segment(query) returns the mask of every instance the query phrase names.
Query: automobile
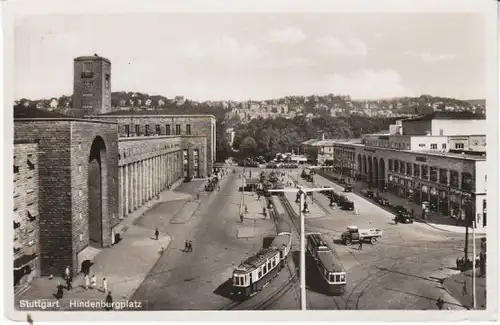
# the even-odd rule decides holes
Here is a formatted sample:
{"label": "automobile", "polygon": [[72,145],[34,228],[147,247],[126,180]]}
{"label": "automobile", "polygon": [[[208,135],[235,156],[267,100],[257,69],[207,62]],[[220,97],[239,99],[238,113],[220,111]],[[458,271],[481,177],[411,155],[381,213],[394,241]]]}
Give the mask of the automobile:
{"label": "automobile", "polygon": [[377,201],[380,205],[390,207],[391,205],[390,201],[384,197],[382,196],[380,196]]}
{"label": "automobile", "polygon": [[352,192],[353,188],[351,184],[346,184],[345,189],[344,187],[344,192]]}
{"label": "automobile", "polygon": [[361,194],[365,196],[365,197],[372,198],[374,197],[374,194],[372,190],[364,189],[361,192]]}
{"label": "automobile", "polygon": [[184,180],[185,183],[187,183],[191,181],[192,179],[192,177],[185,177]]}
{"label": "automobile", "polygon": [[413,217],[409,214],[402,211],[401,212],[395,215],[395,222],[400,223],[407,224],[411,224],[414,222]]}
{"label": "automobile", "polygon": [[210,192],[214,190],[214,188],[212,184],[209,184],[205,186],[205,191]]}

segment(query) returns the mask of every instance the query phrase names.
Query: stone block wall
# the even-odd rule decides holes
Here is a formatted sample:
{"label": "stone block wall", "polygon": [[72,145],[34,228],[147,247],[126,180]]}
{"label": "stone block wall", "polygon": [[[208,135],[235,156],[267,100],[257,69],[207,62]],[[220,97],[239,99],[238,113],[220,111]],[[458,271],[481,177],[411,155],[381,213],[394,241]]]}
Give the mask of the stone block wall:
{"label": "stone block wall", "polygon": [[13,210],[14,246],[14,283],[16,292],[21,291],[28,286],[32,279],[40,274],[39,222],[38,201],[38,142],[19,140],[14,143],[14,190],[13,197],[14,205]]}

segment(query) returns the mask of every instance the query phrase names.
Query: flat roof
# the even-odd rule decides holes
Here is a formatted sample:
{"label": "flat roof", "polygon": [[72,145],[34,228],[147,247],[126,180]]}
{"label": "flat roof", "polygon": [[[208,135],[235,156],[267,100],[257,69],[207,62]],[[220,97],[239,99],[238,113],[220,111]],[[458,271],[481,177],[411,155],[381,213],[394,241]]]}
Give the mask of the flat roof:
{"label": "flat roof", "polygon": [[213,114],[183,113],[181,108],[177,109],[153,110],[120,110],[98,115],[87,115],[90,117],[97,117],[101,118],[106,117],[120,117],[147,116],[156,117],[154,116],[161,117],[206,117],[217,118]]}
{"label": "flat roof", "polygon": [[85,122],[90,123],[113,124],[118,124],[115,122],[98,120],[83,118],[79,118],[66,115],[60,113],[41,110],[35,108],[17,107],[14,110],[14,121],[66,121]]}
{"label": "flat roof", "polygon": [[343,272],[345,271],[342,264],[339,259],[332,250],[324,251],[321,250],[317,252],[318,258],[326,269],[330,272]]}
{"label": "flat roof", "polygon": [[274,238],[272,242],[271,247],[281,248],[283,246],[287,246],[291,239],[290,240],[290,235],[285,234],[283,235],[279,235]]}
{"label": "flat roof", "polygon": [[363,144],[359,143],[343,143],[346,145],[351,145],[359,147],[368,148],[380,149],[392,151],[399,152],[409,153],[417,155],[426,155],[444,157],[463,159],[470,160],[479,161],[486,160],[486,157],[474,155],[467,154],[463,155],[460,153],[441,152],[423,151],[415,151],[398,149],[381,147],[371,146],[367,146]]}
{"label": "flat roof", "polygon": [[91,60],[96,61],[100,60],[108,62],[110,65],[111,63],[112,62],[108,59],[107,58],[96,55],[92,55],[94,56],[80,56],[75,58],[74,61],[87,61]]}
{"label": "flat roof", "polygon": [[483,115],[482,115],[467,111],[461,112],[438,112],[436,111],[430,114],[401,120],[404,122],[418,121],[438,119],[445,120],[484,120],[487,118]]}
{"label": "flat roof", "polygon": [[245,260],[237,267],[242,268],[243,268],[248,271],[256,268],[262,265],[264,261],[276,254],[275,248],[271,247],[261,250],[257,253],[249,257]]}

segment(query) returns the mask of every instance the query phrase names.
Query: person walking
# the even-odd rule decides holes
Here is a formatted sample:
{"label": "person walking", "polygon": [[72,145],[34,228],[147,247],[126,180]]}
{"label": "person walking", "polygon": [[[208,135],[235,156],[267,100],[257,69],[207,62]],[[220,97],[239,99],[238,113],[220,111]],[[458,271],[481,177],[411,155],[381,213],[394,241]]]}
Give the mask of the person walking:
{"label": "person walking", "polygon": [[105,311],[111,311],[109,310],[113,309],[113,299],[111,293],[112,292],[108,292],[108,293],[105,300],[106,305],[105,309],[107,310]]}
{"label": "person walking", "polygon": [[104,276],[103,280],[102,287],[104,293],[108,292],[108,285],[107,280]]}
{"label": "person walking", "polygon": [[72,279],[71,275],[67,277],[66,280],[66,286],[68,291],[72,289]]}
{"label": "person walking", "polygon": [[467,289],[467,284],[465,280],[464,279],[462,290],[462,295],[465,296],[468,294]]}
{"label": "person walking", "polygon": [[192,252],[193,250],[192,242],[191,239],[188,243],[188,248],[189,252]]}
{"label": "person walking", "polygon": [[67,266],[65,270],[65,279],[67,280],[70,276],[71,274],[69,266]]}
{"label": "person walking", "polygon": [[85,284],[85,290],[89,290],[88,289],[90,285],[90,279],[88,274],[85,274],[84,278]]}
{"label": "person walking", "polygon": [[189,243],[187,239],[185,242],[185,244],[184,251],[187,252],[189,252]]}
{"label": "person walking", "polygon": [[91,279],[90,282],[91,282],[90,286],[92,290],[93,289],[97,287],[97,278],[95,274],[94,274]]}
{"label": "person walking", "polygon": [[439,299],[438,297],[437,303],[436,303],[439,310],[442,310],[444,306],[444,300],[440,297]]}
{"label": "person walking", "polygon": [[360,250],[361,252],[363,244],[363,240],[360,239],[359,242],[358,250]]}
{"label": "person walking", "polygon": [[155,234],[155,237],[157,241],[159,236],[159,231],[157,227],[154,234]]}
{"label": "person walking", "polygon": [[64,293],[63,289],[63,285],[58,281],[57,286],[56,299],[58,300],[63,298]]}
{"label": "person walking", "polygon": [[243,213],[240,213],[240,222],[243,223],[243,217],[244,219],[243,214]]}

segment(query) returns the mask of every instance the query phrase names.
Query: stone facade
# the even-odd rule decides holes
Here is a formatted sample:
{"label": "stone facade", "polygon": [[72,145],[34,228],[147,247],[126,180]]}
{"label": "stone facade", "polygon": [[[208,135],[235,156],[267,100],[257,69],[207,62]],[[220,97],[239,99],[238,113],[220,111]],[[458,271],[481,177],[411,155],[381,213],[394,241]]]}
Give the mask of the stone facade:
{"label": "stone facade", "polygon": [[14,244],[14,283],[16,295],[24,291],[27,287],[33,278],[39,276],[40,272],[40,265],[39,256],[40,252],[39,241],[38,182],[38,143],[33,141],[19,140],[14,143],[14,188],[13,199],[14,205],[13,210]]}
{"label": "stone facade", "polygon": [[[216,125],[216,118],[212,115],[176,115],[156,114],[147,115],[152,112],[146,111],[134,112],[138,115],[124,115],[131,113],[124,111],[122,112],[117,112],[107,115],[102,115],[88,116],[89,118],[107,121],[113,121],[118,123],[119,138],[136,137],[142,137],[174,136],[183,138],[183,149],[188,149],[188,147],[195,149],[200,146],[201,137],[205,137],[206,147],[204,155],[199,156],[204,158],[200,170],[200,177],[205,177],[212,171],[216,156],[216,143],[215,139]],[[188,176],[193,177],[190,171]]]}
{"label": "stone facade", "polygon": [[98,114],[103,114],[111,112],[111,62],[105,58],[97,56],[83,56],[74,59],[74,86],[73,107],[77,110],[83,111],[85,115]]}
{"label": "stone facade", "polygon": [[[64,118],[51,119],[46,118],[38,119],[14,119],[15,139],[38,140],[39,181],[40,241],[40,267],[42,275],[61,274],[66,266],[72,266],[74,271],[78,271],[79,262],[77,258],[78,252],[89,245],[89,223],[97,221],[88,219],[89,208],[92,204],[88,198],[88,173],[91,148],[96,139],[101,139],[105,147],[105,154],[101,159],[103,174],[102,220],[97,220],[101,224],[102,234],[101,246],[105,247],[111,245],[111,228],[119,221],[117,217],[113,219],[113,214],[118,215],[118,149],[117,125],[109,122],[83,120]],[[99,212],[95,218],[102,219]]]}

